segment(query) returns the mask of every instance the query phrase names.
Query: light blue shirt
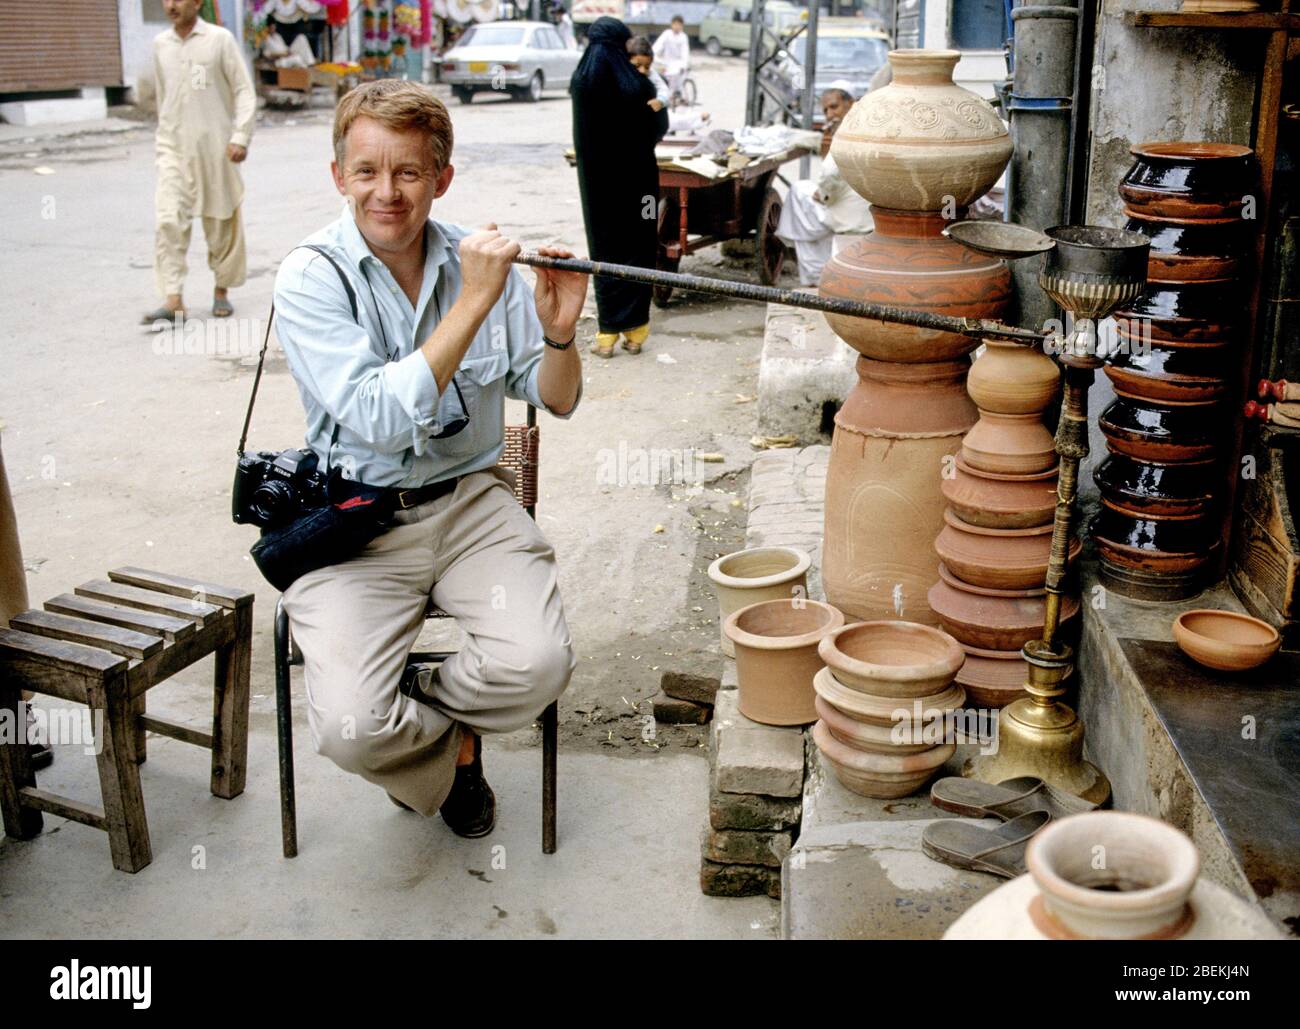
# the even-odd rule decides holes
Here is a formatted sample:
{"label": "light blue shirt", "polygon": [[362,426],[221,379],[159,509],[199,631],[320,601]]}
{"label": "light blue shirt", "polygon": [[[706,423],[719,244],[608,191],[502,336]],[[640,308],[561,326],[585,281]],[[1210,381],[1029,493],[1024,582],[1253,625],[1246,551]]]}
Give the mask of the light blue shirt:
{"label": "light blue shirt", "polygon": [[[319,455],[322,466],[340,467],[346,476],[372,486],[410,488],[493,466],[503,450],[505,396],[548,410],[538,391],[538,375],[545,346],[531,291],[516,267],[511,270],[503,293],[481,326],[447,389],[441,393],[420,347],[459,295],[462,283],[457,245],[471,230],[429,219],[426,228],[426,260],[418,302],[414,308],[387,267],[371,253],[349,210],[341,218],[303,242],[322,246],[349,277],[359,310],[355,320],[338,274],[321,254],[301,246],[289,253],[278,271],[274,292],[276,332],[299,390],[306,414],[306,444]],[[462,396],[470,424],[454,436],[435,440],[432,435],[462,416]],[[331,438],[337,426],[339,439],[331,448]]]}

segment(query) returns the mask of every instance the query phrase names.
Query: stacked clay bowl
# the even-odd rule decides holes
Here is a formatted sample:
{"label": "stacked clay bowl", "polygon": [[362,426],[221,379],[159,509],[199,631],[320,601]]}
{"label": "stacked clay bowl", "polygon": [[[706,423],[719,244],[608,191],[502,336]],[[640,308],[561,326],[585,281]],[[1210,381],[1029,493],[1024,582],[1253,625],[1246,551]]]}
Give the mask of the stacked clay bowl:
{"label": "stacked clay bowl", "polygon": [[1102,580],[1125,595],[1154,600],[1178,599],[1198,593],[1218,543],[1220,515],[1211,498],[1224,477],[1222,461],[1232,434],[1225,423],[1234,410],[1229,394],[1239,358],[1240,320],[1244,297],[1243,275],[1251,222],[1243,216],[1243,204],[1254,183],[1254,158],[1249,148],[1221,143],[1144,143],[1131,149],[1136,160],[1119,187],[1130,229],[1151,240],[1147,290],[1130,305],[1115,312],[1118,334],[1105,368],[1118,397],[1098,419],[1111,453],[1094,472],[1103,505],[1090,529],[1100,552]]}
{"label": "stacked clay bowl", "polygon": [[946,632],[918,623],[899,621],[869,621],[849,624],[823,637],[818,652],[825,665],[814,678],[816,712],[819,718],[813,729],[814,741],[840,781],[848,790],[868,797],[888,799],[906,796],[919,790],[955,752],[955,742],[948,738],[946,715],[965,704],[965,691],[953,681],[965,658],[962,648]]}

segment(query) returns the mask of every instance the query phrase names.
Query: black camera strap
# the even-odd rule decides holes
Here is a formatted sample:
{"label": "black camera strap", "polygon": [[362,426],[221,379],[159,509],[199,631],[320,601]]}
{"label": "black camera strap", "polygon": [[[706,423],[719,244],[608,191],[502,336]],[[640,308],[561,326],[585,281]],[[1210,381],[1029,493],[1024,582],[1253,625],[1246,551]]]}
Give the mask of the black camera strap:
{"label": "black camera strap", "polygon": [[[237,458],[244,455],[251,419],[269,345],[269,338],[275,315],[274,299],[272,301],[270,312],[240,439],[237,451]],[[303,248],[313,250],[328,261],[337,273],[346,293],[353,319],[359,321],[359,311],[355,292],[347,276],[339,264],[334,260],[323,246],[312,244],[303,244],[293,249]],[[336,422],[331,437],[331,453],[327,456],[326,469],[328,473],[333,446],[338,442],[339,426]]]}

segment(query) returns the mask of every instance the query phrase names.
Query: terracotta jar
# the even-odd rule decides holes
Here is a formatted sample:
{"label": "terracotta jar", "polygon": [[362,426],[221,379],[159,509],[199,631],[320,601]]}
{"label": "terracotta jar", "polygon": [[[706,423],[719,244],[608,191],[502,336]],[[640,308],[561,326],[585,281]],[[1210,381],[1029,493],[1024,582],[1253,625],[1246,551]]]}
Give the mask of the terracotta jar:
{"label": "terracotta jar", "polygon": [[885,363],[860,357],[856,365],[860,379],[837,414],[827,473],[822,583],[828,600],[853,620],[899,619],[935,625],[936,620],[926,600],[926,592],[938,573],[933,541],[942,526],[942,470],[975,420],[975,409],[964,389],[966,362],[930,364]]}
{"label": "terracotta jar", "polygon": [[[970,525],[964,522],[951,511],[945,511],[945,525],[935,542],[936,553],[948,570],[965,583],[1000,591],[1015,591],[1041,587],[1046,577],[1053,530],[1052,524],[1022,529],[995,529]],[[1073,561],[1081,550],[1081,543],[1076,537],[1072,542],[1067,560]]]}
{"label": "terracotta jar", "polygon": [[811,563],[810,555],[800,549],[791,547],[763,547],[744,550],[717,558],[709,567],[708,574],[717,595],[720,612],[721,648],[729,656],[735,656],[731,641],[721,629],[730,615],[741,608],[764,600],[807,597],[807,573]]}
{"label": "terracotta jar", "polygon": [[896,725],[896,716],[902,710],[910,716],[919,711],[922,719],[936,718],[962,706],[965,700],[964,690],[953,682],[935,694],[918,698],[879,697],[853,689],[839,682],[827,667],[823,667],[814,678],[814,689],[819,697],[856,720],[879,726],[890,727]]}
{"label": "terracotta jar", "polygon": [[824,722],[818,721],[813,729],[814,742],[831,766],[836,778],[850,791],[872,798],[891,799],[908,796],[921,788],[955,752],[955,744],[950,743],[914,752],[883,753],[860,750],[843,742],[832,734]]}
{"label": "terracotta jar", "polygon": [[[972,593],[956,584],[939,580],[929,590],[930,605],[939,617],[943,628],[962,644],[989,650],[1015,650],[1042,632],[1046,599],[1038,597],[1010,598],[985,596]],[[1079,613],[1079,600],[1069,596],[1062,598],[1061,625],[1065,624]]]}
{"label": "terracotta jar", "polygon": [[[902,307],[926,313],[975,318],[999,318],[1011,298],[1011,275],[1004,261],[979,255],[942,235],[947,223],[939,213],[873,207],[874,230],[850,243],[827,261],[818,286],[822,296]],[[952,361],[974,349],[977,341],[965,335],[827,313],[827,322],[839,337],[868,358],[902,362]]]}
{"label": "terracotta jar", "polygon": [[952,511],[966,523],[993,528],[1022,528],[1050,524],[1053,520],[1056,501],[1057,471],[1055,465],[1046,471],[1027,475],[1007,475],[975,470],[959,456],[951,469],[951,475],[944,478],[941,490]]}
{"label": "terracotta jar", "polygon": [[990,340],[973,363],[967,382],[968,391],[979,410],[1001,414],[1039,414],[1058,394],[1060,373],[1055,361],[1039,350],[1008,342]]}
{"label": "terracotta jar", "polygon": [[739,710],[753,721],[773,725],[800,725],[815,721],[813,678],[823,666],[817,650],[821,639],[844,624],[844,615],[830,605],[806,599],[780,599],[757,603],[734,612],[724,624],[724,630],[734,645],[737,666]]}
{"label": "terracotta jar", "polygon": [[850,624],[824,637],[819,645],[819,654],[835,678],[844,686],[878,697],[914,698],[935,694],[950,683],[964,660],[964,654],[955,640],[945,632],[923,624],[901,621],[875,621]]}
{"label": "terracotta jar", "polygon": [[981,410],[979,420],[966,435],[961,450],[963,461],[974,470],[1000,474],[1027,475],[1046,471],[1058,463],[1053,436],[1042,422],[1039,414],[1001,414]]}
{"label": "terracotta jar", "polygon": [[1252,150],[1244,146],[1211,142],[1145,142],[1131,147],[1135,162],[1119,186],[1119,193],[1128,208],[1140,214],[1162,218],[1189,219],[1223,218],[1238,215],[1255,184],[1255,169]]}
{"label": "terracotta jar", "polygon": [[1125,812],[1094,811],[1052,821],[1033,837],[1026,852],[1027,873],[998,888],[972,905],[944,934],[944,939],[1012,939],[1209,940],[1280,939],[1283,935],[1260,909],[1199,875],[1200,861],[1194,844],[1183,832],[1152,817]]}
{"label": "terracotta jar", "polygon": [[845,181],[872,204],[901,210],[938,211],[949,201],[963,208],[983,195],[997,181],[1011,153],[1012,144],[1004,123],[986,100],[952,83],[952,72],[961,56],[957,50],[893,50],[889,55],[893,81],[867,94],[853,106],[834,136],[830,151]]}

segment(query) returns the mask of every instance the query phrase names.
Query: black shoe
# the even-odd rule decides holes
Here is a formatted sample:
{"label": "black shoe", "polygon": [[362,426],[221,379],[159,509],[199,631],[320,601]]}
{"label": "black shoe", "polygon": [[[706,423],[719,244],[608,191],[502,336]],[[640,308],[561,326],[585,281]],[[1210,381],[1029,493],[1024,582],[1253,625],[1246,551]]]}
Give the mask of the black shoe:
{"label": "black shoe", "polygon": [[51,745],[47,744],[29,743],[29,765],[34,770],[39,770],[50,766],[54,759],[54,753]]}
{"label": "black shoe", "polygon": [[440,813],[445,823],[458,835],[465,838],[479,838],[487,835],[493,830],[495,823],[495,796],[483,775],[481,752],[481,737],[475,735],[474,756],[471,763],[456,768],[454,781],[450,793],[440,808]]}
{"label": "black shoe", "polygon": [[428,703],[432,698],[434,687],[438,682],[439,672],[441,664],[411,663],[406,665],[399,681],[398,688],[401,694],[422,703]]}

